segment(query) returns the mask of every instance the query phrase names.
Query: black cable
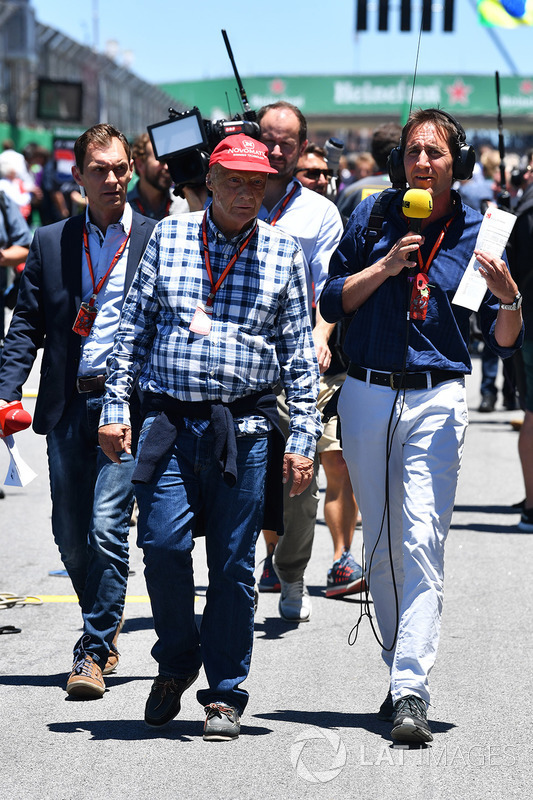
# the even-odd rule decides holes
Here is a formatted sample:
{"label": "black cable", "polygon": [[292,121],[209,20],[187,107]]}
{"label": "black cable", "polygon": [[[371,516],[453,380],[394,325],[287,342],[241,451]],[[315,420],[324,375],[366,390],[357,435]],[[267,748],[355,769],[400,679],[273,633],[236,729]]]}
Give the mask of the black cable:
{"label": "black cable", "polygon": [[[386,449],[385,500],[379,533],[371,553],[367,570],[365,565],[364,572],[366,576],[365,599],[358,618],[348,635],[348,642],[350,646],[354,645],[357,639],[360,624],[364,616],[368,617],[371,628],[375,638],[382,649],[388,652],[392,651],[396,645],[400,617],[399,610],[398,592],[393,562],[390,517],[390,493],[389,489],[390,477],[389,468],[394,438],[402,415],[405,399],[405,389],[400,389],[407,371],[407,358],[409,342],[410,324],[410,307],[413,277],[408,274],[407,279],[408,296],[407,303],[405,341],[401,369],[399,373],[399,385],[393,400],[387,426]],[[395,601],[396,619],[394,640],[388,648],[381,639],[374,623],[370,609],[369,595],[371,586],[371,575],[372,563],[375,552],[382,535],[386,518],[387,522],[388,550]],[[402,399],[397,419],[393,428],[394,412],[401,391]],[[362,550],[362,563],[365,564],[365,549],[363,543]]]}

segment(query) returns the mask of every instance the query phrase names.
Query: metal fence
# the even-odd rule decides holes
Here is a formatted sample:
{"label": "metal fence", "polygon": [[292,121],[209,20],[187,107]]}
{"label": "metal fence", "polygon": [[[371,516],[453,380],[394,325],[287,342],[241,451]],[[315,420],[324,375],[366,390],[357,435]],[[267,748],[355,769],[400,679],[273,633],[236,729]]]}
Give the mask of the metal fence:
{"label": "metal fence", "polygon": [[145,130],[147,125],[165,118],[169,106],[180,107],[172,97],[153,85],[146,82],[108,56],[79,43],[50,27],[39,23],[28,0],[0,1],[0,123],[6,123],[14,130],[21,128],[37,128],[52,129],[63,122],[60,118],[43,120],[38,117],[37,100],[39,79],[82,83],[82,105],[81,118],[75,126],[83,130],[99,122],[109,122],[131,137]]}

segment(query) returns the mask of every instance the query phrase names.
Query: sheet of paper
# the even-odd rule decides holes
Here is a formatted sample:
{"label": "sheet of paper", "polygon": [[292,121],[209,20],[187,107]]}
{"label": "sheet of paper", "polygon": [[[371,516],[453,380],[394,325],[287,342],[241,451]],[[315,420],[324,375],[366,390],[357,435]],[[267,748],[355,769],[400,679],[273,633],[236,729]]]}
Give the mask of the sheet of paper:
{"label": "sheet of paper", "polygon": [[8,486],[16,486],[23,487],[30,483],[37,475],[26,463],[22,458],[15,443],[13,435],[1,438],[5,443],[10,455],[10,462],[4,484]]}
{"label": "sheet of paper", "polygon": [[[476,242],[476,249],[485,251],[494,256],[501,258],[516,219],[513,214],[495,207],[489,207],[485,213]],[[487,288],[486,281],[479,272],[479,265],[474,255],[472,255],[452,302],[475,311],[479,309]]]}

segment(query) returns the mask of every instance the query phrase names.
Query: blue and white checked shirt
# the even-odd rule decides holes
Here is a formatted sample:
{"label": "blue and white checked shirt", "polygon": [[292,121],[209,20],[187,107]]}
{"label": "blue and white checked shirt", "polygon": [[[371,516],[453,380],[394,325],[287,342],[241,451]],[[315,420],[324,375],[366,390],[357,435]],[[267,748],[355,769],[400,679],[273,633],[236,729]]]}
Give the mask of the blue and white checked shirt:
{"label": "blue and white checked shirt", "polygon": [[[259,220],[256,233],[229,273],[214,299],[211,332],[206,336],[191,333],[189,327],[198,304],[204,304],[211,289],[202,254],[201,224],[204,211],[163,219],[155,228],[125,302],[113,352],[108,360],[107,392],[100,424],[129,423],[128,398],[137,377],[141,389],[186,401],[219,400],[227,402],[281,383],[286,392],[291,413],[290,434],[285,450],[312,458],[322,427],[316,407],[318,388],[318,370],[306,302],[306,287],[301,251],[291,238]],[[208,212],[207,234],[214,280],[219,276],[249,230],[229,241],[214,225]]]}

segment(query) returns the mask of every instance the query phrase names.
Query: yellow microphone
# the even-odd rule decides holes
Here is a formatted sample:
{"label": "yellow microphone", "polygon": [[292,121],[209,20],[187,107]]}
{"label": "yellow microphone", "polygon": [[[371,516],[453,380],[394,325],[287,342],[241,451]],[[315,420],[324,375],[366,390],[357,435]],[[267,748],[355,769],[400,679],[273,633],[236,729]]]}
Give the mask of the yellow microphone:
{"label": "yellow microphone", "polygon": [[432,197],[430,192],[424,189],[410,189],[405,192],[402,203],[402,209],[404,214],[409,220],[409,230],[417,234],[421,234],[422,220],[430,216],[433,209]]}

